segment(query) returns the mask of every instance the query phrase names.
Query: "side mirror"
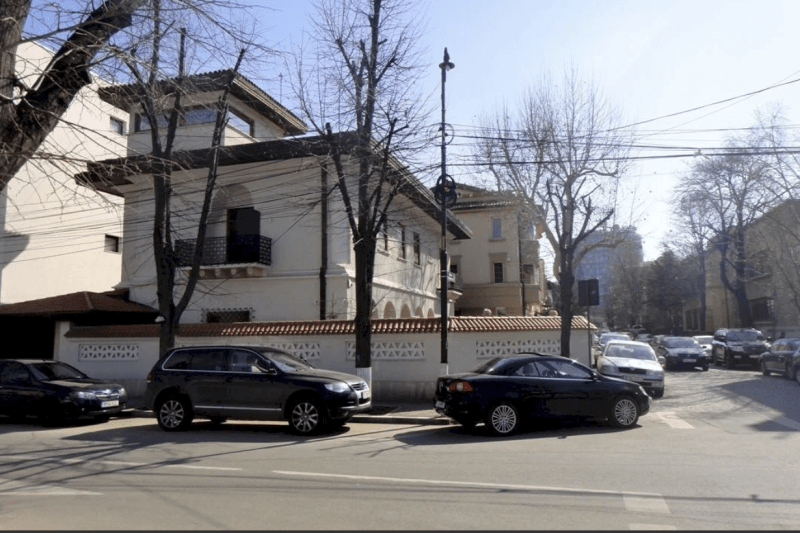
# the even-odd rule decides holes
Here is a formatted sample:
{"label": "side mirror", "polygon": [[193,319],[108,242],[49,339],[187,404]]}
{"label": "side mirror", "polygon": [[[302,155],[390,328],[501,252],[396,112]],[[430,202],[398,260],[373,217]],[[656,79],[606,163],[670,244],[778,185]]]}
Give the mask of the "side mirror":
{"label": "side mirror", "polygon": [[262,371],[267,374],[274,375],[278,373],[274,366],[270,363],[266,361],[259,359],[257,363],[257,367]]}

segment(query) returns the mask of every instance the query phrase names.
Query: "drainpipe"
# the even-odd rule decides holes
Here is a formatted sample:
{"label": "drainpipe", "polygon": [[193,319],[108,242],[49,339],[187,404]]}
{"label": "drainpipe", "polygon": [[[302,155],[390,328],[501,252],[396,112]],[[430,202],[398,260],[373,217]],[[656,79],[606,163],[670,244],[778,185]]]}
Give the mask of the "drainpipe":
{"label": "drainpipe", "polygon": [[321,168],[321,205],[320,230],[321,239],[320,246],[321,256],[319,292],[319,317],[321,321],[326,320],[326,303],[327,283],[326,274],[327,270],[328,254],[328,186],[327,182],[328,174],[327,166],[325,163]]}

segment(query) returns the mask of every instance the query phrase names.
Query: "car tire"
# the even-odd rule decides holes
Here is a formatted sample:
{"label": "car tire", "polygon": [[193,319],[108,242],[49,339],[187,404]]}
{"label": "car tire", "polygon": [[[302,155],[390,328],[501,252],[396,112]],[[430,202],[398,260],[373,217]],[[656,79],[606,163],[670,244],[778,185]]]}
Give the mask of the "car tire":
{"label": "car tire", "polygon": [[766,363],[762,361],[760,365],[762,375],[767,376],[768,376],[771,374],[770,370],[766,367]]}
{"label": "car tire", "polygon": [[639,416],[639,407],[635,400],[629,396],[621,396],[614,400],[610,414],[610,419],[613,425],[620,428],[629,428],[633,426],[637,423]]}
{"label": "car tire", "polygon": [[519,412],[515,406],[507,402],[502,402],[489,409],[484,422],[494,436],[509,436],[518,430],[520,426],[520,419]]}
{"label": "car tire", "polygon": [[310,398],[302,398],[294,402],[289,409],[289,424],[293,432],[300,435],[310,435],[319,432],[326,424],[325,416],[318,399]]}
{"label": "car tire", "polygon": [[194,415],[191,403],[187,397],[182,395],[171,395],[161,399],[155,409],[157,422],[162,429],[166,431],[178,431],[187,429],[193,420]]}
{"label": "car tire", "polygon": [[785,366],[785,370],[784,374],[786,378],[790,380],[794,380],[793,370],[792,367],[791,362],[787,362]]}
{"label": "car tire", "polygon": [[664,396],[665,390],[663,389],[659,389],[661,390],[655,390],[653,393],[653,398],[658,399],[658,398],[662,398]]}

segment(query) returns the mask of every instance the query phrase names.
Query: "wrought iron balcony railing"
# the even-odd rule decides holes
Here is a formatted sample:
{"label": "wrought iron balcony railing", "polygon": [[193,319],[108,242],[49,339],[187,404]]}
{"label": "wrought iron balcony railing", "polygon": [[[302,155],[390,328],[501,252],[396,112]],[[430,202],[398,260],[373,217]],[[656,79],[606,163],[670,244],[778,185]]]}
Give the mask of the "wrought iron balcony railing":
{"label": "wrought iron balcony railing", "polygon": [[[206,238],[201,261],[201,266],[218,266],[236,264],[256,263],[271,266],[271,238],[259,235],[239,235],[232,239],[228,237]],[[190,266],[195,249],[196,240],[189,240],[177,240],[175,248],[178,266]]]}

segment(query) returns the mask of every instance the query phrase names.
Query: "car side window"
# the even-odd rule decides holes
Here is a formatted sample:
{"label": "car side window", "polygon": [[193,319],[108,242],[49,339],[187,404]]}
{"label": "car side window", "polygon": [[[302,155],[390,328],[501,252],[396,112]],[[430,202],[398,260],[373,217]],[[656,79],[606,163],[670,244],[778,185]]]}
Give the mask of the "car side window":
{"label": "car side window", "polygon": [[518,368],[514,373],[514,375],[528,377],[538,377],[539,373],[537,367],[532,361],[523,365]]}
{"label": "car side window", "polygon": [[0,383],[5,384],[22,383],[30,380],[30,374],[26,368],[20,363],[12,361],[6,364],[5,367],[0,370]]}
{"label": "car side window", "polygon": [[257,365],[258,358],[254,353],[243,350],[230,350],[228,359],[229,361],[229,368],[231,372],[254,373],[261,372]]}
{"label": "car side window", "polygon": [[189,366],[190,370],[207,371],[225,371],[228,369],[227,354],[227,350],[220,348],[218,349],[213,349],[191,350],[191,358]]}

